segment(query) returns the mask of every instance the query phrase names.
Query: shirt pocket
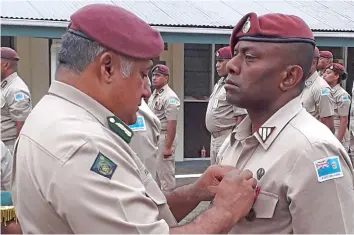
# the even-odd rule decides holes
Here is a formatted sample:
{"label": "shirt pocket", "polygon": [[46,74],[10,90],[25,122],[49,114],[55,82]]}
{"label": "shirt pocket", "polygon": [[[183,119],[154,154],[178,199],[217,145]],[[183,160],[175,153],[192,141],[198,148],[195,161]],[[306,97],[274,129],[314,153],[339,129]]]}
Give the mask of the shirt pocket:
{"label": "shirt pocket", "polygon": [[160,111],[162,110],[162,107],[163,105],[161,100],[157,100],[156,102],[155,100],[154,109]]}
{"label": "shirt pocket", "polygon": [[268,219],[272,218],[275,212],[276,207],[279,200],[279,198],[276,194],[264,191],[261,190],[258,195],[255,203],[253,207],[257,219]]}

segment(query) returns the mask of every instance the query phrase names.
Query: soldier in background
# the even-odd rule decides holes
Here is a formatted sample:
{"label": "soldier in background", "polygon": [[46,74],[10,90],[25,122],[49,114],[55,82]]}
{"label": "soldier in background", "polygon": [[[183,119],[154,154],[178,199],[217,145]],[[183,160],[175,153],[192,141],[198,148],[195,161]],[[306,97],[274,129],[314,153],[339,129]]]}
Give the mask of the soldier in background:
{"label": "soldier in background", "polygon": [[333,54],[329,51],[320,51],[320,55],[317,67],[318,72],[319,70],[319,75],[322,76],[326,72],[326,68],[332,63],[333,63]]}
{"label": "soldier in background", "polygon": [[129,126],[131,130],[135,131],[130,144],[131,146],[152,176],[156,180],[157,161],[158,141],[160,133],[161,125],[160,121],[157,117],[149,108],[147,104],[148,100],[151,95],[151,85],[149,77],[145,75],[144,80],[144,85],[146,92],[146,96],[142,99],[141,104],[137,113],[137,122],[134,124]]}
{"label": "soldier in background", "polygon": [[304,107],[310,114],[323,123],[334,133],[335,130],[334,125],[334,100],[331,89],[327,82],[321,77],[316,70],[318,66],[320,55],[319,51],[316,46],[314,52],[314,56],[308,78],[305,82],[305,86],[302,92],[301,96],[301,100]]}
{"label": "soldier in background", "polygon": [[152,74],[152,84],[155,89],[149,100],[149,107],[159,119],[161,123],[161,131],[158,143],[157,168],[157,181],[160,185],[163,191],[170,191],[175,188],[176,184],[175,179],[175,151],[177,144],[177,133],[176,135],[178,113],[180,106],[180,100],[174,91],[169,87],[168,82],[170,74],[168,66],[158,64],[151,70]]}
{"label": "soldier in background", "polygon": [[232,54],[231,50],[229,46],[218,49],[216,53],[216,71],[220,77],[219,81],[215,85],[213,91],[210,97],[207,109],[206,116],[206,127],[211,134],[210,153],[210,157],[211,165],[216,164],[216,157],[221,146],[225,139],[231,132],[234,126],[240,123],[245,116],[247,112],[245,109],[239,108],[229,103],[226,99],[226,91],[224,87],[227,76],[228,75],[226,67],[227,62],[232,58]]}
{"label": "soldier in background", "polygon": [[7,47],[2,47],[1,50],[1,139],[12,154],[14,144],[25,121],[32,109],[32,103],[30,91],[24,81],[19,76],[17,72],[19,57],[15,50]]}

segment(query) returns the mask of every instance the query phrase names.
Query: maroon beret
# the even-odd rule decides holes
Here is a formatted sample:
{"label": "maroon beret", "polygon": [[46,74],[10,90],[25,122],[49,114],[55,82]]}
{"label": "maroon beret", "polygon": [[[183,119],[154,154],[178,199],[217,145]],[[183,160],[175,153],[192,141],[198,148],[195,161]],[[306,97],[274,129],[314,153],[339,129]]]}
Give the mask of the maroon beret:
{"label": "maroon beret", "polygon": [[1,58],[3,59],[14,60],[18,61],[19,59],[19,57],[16,51],[11,48],[7,47],[1,47]]}
{"label": "maroon beret", "polygon": [[71,21],[68,27],[68,32],[72,33],[78,36],[95,41],[102,46],[112,50],[119,54],[139,59],[149,59],[158,57],[164,49],[164,43],[159,32],[155,30],[145,22],[130,12],[118,6],[106,4],[90,4],[78,10],[70,17]]}
{"label": "maroon beret", "polygon": [[217,60],[231,59],[232,57],[232,52],[230,47],[228,45],[227,47],[223,47],[216,51],[215,55]]}
{"label": "maroon beret", "polygon": [[330,59],[333,58],[333,54],[329,51],[320,51],[320,57],[326,58]]}
{"label": "maroon beret", "polygon": [[263,15],[259,17],[254,12],[249,13],[242,18],[234,28],[230,40],[230,46],[233,50],[237,42],[241,40],[246,41],[267,42],[280,43],[307,43],[311,44],[315,47],[315,42],[313,34],[311,30],[307,24],[300,18],[296,16],[274,13]]}
{"label": "maroon beret", "polygon": [[331,64],[326,68],[329,69],[339,74],[343,74],[345,71],[345,70],[344,66],[338,63],[333,63]]}
{"label": "maroon beret", "polygon": [[319,58],[320,56],[320,52],[318,48],[316,47],[315,46],[314,54],[314,58]]}
{"label": "maroon beret", "polygon": [[161,64],[157,64],[157,65],[153,67],[152,72],[153,74],[156,71],[158,73],[166,75],[169,75],[169,68],[165,65]]}

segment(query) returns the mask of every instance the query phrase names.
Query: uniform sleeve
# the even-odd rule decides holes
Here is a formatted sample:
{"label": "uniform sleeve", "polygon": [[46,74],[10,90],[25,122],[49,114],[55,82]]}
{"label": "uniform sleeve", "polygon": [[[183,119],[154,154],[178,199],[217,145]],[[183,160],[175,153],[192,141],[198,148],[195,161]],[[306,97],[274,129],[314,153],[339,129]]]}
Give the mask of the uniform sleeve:
{"label": "uniform sleeve", "polygon": [[319,114],[321,118],[332,116],[334,115],[334,108],[333,97],[330,89],[326,87],[325,87],[320,90],[316,92],[315,97],[316,95],[315,101],[316,99],[316,105],[318,106],[319,110]]}
{"label": "uniform sleeve", "polygon": [[11,177],[12,165],[13,159],[11,154],[9,150],[1,140],[1,190],[10,191],[11,183]]}
{"label": "uniform sleeve", "polygon": [[[287,187],[287,194],[292,221],[293,232],[296,234],[330,234],[339,233],[346,234],[354,232],[354,215],[353,211],[354,207],[353,175],[351,163],[344,149],[339,148],[330,143],[317,143],[302,153],[297,159],[292,169],[288,174],[285,180]],[[321,160],[316,162],[313,159]],[[334,175],[339,177],[335,179]],[[326,160],[329,156],[331,158]]]}
{"label": "uniform sleeve", "polygon": [[168,121],[169,120],[177,120],[179,108],[180,108],[180,101],[178,97],[171,96],[167,98],[165,102],[165,115]]}
{"label": "uniform sleeve", "polygon": [[239,108],[234,106],[232,107],[234,114],[235,117],[243,115],[247,115],[247,110],[243,108]]}
{"label": "uniform sleeve", "polygon": [[65,164],[57,175],[51,187],[52,191],[52,203],[56,210],[67,222],[72,230],[76,234],[92,234],[96,233],[105,234],[169,234],[169,227],[165,220],[160,219],[156,199],[147,194],[145,185],[155,183],[147,177],[145,181],[143,181],[136,166],[126,152],[114,143],[102,138],[95,137],[76,150],[73,155]]}
{"label": "uniform sleeve", "polygon": [[32,109],[32,103],[31,99],[30,94],[29,92],[22,89],[10,89],[6,97],[6,100],[8,104],[9,108],[9,110],[12,120],[17,121],[25,121]]}
{"label": "uniform sleeve", "polygon": [[338,115],[341,116],[349,116],[349,115],[351,100],[350,96],[347,94],[345,93],[340,96],[338,102],[337,100],[338,108]]}

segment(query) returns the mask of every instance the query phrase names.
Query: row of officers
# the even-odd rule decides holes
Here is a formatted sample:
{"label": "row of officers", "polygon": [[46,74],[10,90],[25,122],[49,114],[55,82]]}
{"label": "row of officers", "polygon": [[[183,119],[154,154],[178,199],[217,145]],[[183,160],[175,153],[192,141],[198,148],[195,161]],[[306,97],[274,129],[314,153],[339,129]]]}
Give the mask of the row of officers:
{"label": "row of officers", "polygon": [[[347,78],[344,67],[331,61],[321,69],[316,67],[324,61],[326,53],[318,51],[312,31],[304,21],[297,16],[273,13],[260,16],[252,12],[245,15],[234,28],[230,40],[230,46],[216,51],[217,71],[221,78],[217,83],[210,98],[206,116],[206,127],[211,132],[212,164],[194,183],[176,188],[174,173],[174,156],[177,143],[176,128],[180,101],[168,84],[170,72],[168,67],[160,64],[153,67],[151,58],[157,58],[163,50],[163,41],[159,33],[133,14],[119,7],[106,4],[90,4],[73,13],[59,53],[56,77],[47,93],[27,116],[19,115],[12,125],[15,141],[4,139],[13,155],[10,190],[23,233],[75,233],[174,234],[277,233],[281,234],[302,233],[354,233],[354,186],[353,167],[343,141],[347,128],[348,117],[351,97],[340,88],[340,83]],[[4,97],[4,113],[19,113],[31,101],[26,89],[11,91],[11,82],[18,80],[14,64],[20,59],[15,52],[6,48],[1,61],[5,68],[12,68],[2,80],[2,88],[8,89],[12,97]],[[191,222],[183,226],[178,223],[202,201],[210,201],[210,206]],[[150,88],[149,72],[152,72],[153,93]]]}

